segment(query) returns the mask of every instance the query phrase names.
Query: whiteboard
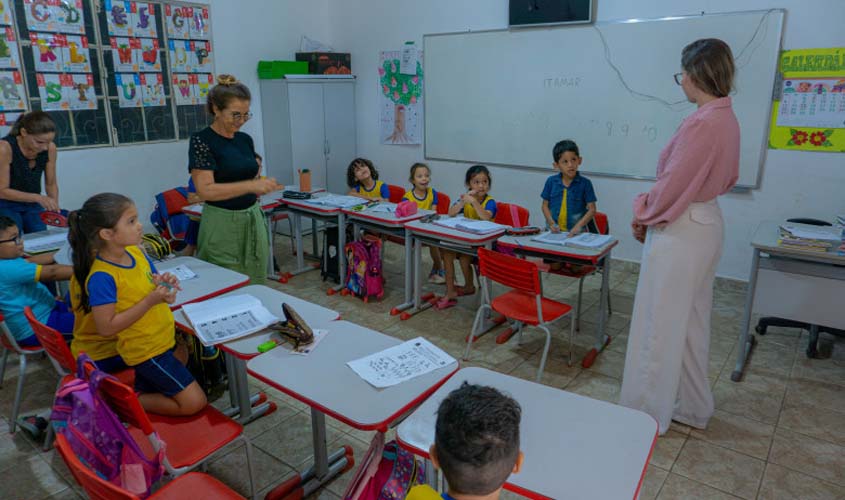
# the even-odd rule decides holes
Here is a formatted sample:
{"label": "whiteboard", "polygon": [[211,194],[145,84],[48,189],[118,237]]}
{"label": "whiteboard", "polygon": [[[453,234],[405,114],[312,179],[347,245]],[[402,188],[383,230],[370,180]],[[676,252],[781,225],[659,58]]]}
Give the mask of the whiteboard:
{"label": "whiteboard", "polygon": [[[654,179],[659,154],[684,118],[696,110],[672,78],[680,69],[681,49],[698,38],[720,38],[730,45],[737,63],[733,106],[740,125],[741,147],[739,186],[757,187],[765,154],[784,15],[784,10],[775,10],[597,23],[593,25],[428,35],[424,36],[425,110],[425,155],[427,159],[460,161],[546,169],[552,165],[552,146],[561,139],[574,139],[584,159],[581,170],[589,174]],[[665,103],[631,93],[633,91],[662,99]],[[626,89],[608,57],[630,90]]]}

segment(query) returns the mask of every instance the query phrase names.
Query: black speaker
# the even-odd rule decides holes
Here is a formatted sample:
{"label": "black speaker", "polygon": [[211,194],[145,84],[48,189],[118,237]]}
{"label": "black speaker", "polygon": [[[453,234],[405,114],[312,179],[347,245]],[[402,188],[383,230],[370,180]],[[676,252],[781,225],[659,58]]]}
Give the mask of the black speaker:
{"label": "black speaker", "polygon": [[514,27],[585,23],[592,23],[592,17],[594,0],[509,0],[509,26]]}

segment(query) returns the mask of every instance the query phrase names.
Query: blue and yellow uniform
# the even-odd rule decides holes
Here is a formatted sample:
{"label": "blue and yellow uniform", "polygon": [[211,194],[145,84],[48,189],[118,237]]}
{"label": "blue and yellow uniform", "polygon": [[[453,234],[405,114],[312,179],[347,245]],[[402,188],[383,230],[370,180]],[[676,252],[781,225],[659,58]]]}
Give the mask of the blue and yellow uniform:
{"label": "blue and yellow uniform", "polygon": [[368,198],[376,199],[381,198],[386,200],[390,198],[390,192],[387,184],[380,180],[376,180],[372,189],[368,190],[364,188],[360,183],[355,186],[355,191]]}
{"label": "blue and yellow uniform", "polygon": [[436,210],[438,203],[438,193],[432,188],[427,188],[426,195],[421,199],[416,196],[413,189],[405,193],[402,200],[407,200],[414,201],[417,205],[419,209],[426,210]]}
{"label": "blue and yellow uniform", "polygon": [[439,494],[427,484],[413,486],[409,491],[406,500],[454,500],[447,493]]}
{"label": "blue and yellow uniform", "polygon": [[19,257],[12,259],[0,259],[0,310],[5,316],[5,320],[10,331],[19,344],[29,346],[38,345],[37,339],[27,320],[24,315],[24,308],[28,306],[32,308],[34,316],[42,323],[47,324],[64,333],[70,332],[65,323],[51,324],[51,320],[58,320],[53,312],[57,304],[54,296],[40,280],[42,266]]}
{"label": "blue and yellow uniform", "polygon": [[[495,200],[488,194],[480,204],[484,209],[491,212],[491,220],[495,219],[497,211],[497,206]],[[473,205],[469,204],[465,204],[463,208],[463,215],[467,218],[480,220],[482,219],[476,211]]]}
{"label": "blue and yellow uniform", "polygon": [[597,200],[591,181],[577,172],[569,186],[565,186],[561,174],[552,175],[547,180],[541,195],[542,199],[548,202],[550,214],[562,231],[568,231],[587,213],[587,204],[596,202]]}

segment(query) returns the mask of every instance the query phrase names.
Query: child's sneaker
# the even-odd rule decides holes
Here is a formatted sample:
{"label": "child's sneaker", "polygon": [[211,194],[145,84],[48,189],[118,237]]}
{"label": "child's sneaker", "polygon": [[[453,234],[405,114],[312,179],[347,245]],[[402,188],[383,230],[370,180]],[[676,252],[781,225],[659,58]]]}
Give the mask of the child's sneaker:
{"label": "child's sneaker", "polygon": [[428,282],[435,284],[445,284],[445,270],[441,269],[442,270],[432,270],[428,278]]}
{"label": "child's sneaker", "polygon": [[34,415],[24,416],[18,418],[17,423],[20,427],[30,433],[34,438],[38,438],[47,428],[48,423],[46,419],[40,416]]}

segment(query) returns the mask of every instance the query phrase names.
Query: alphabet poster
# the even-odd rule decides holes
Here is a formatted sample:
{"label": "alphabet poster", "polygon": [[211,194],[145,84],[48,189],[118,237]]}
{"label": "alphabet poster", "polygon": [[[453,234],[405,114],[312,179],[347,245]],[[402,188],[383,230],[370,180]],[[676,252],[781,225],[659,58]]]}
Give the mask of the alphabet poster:
{"label": "alphabet poster", "polygon": [[22,113],[0,113],[0,136],[6,136],[10,131],[12,127],[21,114]]}
{"label": "alphabet poster", "polygon": [[199,74],[197,75],[193,75],[195,83],[195,94],[198,100],[197,104],[203,104],[207,101],[207,96],[211,88],[214,84],[214,78],[212,74]]}
{"label": "alphabet poster", "polygon": [[60,0],[55,4],[50,7],[55,14],[56,22],[55,27],[56,31],[64,33],[83,35],[85,34],[83,0]]}
{"label": "alphabet poster", "polygon": [[26,110],[25,93],[21,73],[18,71],[0,71],[0,111],[13,110]]}
{"label": "alphabet poster", "polygon": [[139,38],[140,48],[140,56],[139,65],[142,71],[161,71],[160,52],[160,47],[157,39]]}
{"label": "alphabet poster", "polygon": [[68,110],[70,106],[63,89],[62,83],[58,74],[47,74],[37,73],[36,78],[39,94],[41,101],[41,109],[47,111]]}
{"label": "alphabet poster", "polygon": [[65,92],[72,110],[96,110],[98,106],[95,91],[93,76],[92,74],[66,74],[61,76],[66,79]]}
{"label": "alphabet poster", "polygon": [[[0,0],[0,25],[5,26],[10,26],[12,22],[12,18],[11,14],[10,5],[11,0]],[[0,125],[0,129],[4,126]]]}
{"label": "alphabet poster", "polygon": [[385,51],[380,53],[378,73],[379,73],[380,119],[381,143],[397,145],[421,144],[423,115],[422,96],[423,79],[422,60],[422,52],[420,50],[415,74],[405,74],[400,71],[401,51]]}
{"label": "alphabet poster", "polygon": [[168,48],[171,66],[173,72],[192,72],[194,64],[194,56],[191,50],[191,42],[184,40],[168,40]]}
{"label": "alphabet poster", "polygon": [[20,65],[15,34],[13,27],[7,27],[3,28],[0,28],[0,67],[5,68],[18,68]]}
{"label": "alphabet poster", "polygon": [[114,66],[114,71],[119,72],[135,72],[139,71],[139,55],[141,44],[139,40],[134,38],[116,37],[111,37],[110,41],[112,49],[111,49]]}
{"label": "alphabet poster", "polygon": [[211,42],[205,41],[191,41],[190,46],[194,61],[193,71],[200,73],[210,73],[212,70],[212,49]]}
{"label": "alphabet poster", "polygon": [[116,74],[115,79],[119,101],[119,107],[124,108],[133,108],[142,106],[142,93],[140,80],[140,76],[136,74]]}
{"label": "alphabet poster", "polygon": [[168,38],[186,39],[190,39],[190,24],[193,14],[193,8],[166,4],[164,7],[165,11],[165,21]]}
{"label": "alphabet poster", "polygon": [[183,73],[178,74],[174,73],[172,77],[172,87],[175,98],[176,105],[193,105],[198,104],[196,93],[195,95],[191,80],[194,75]]}
{"label": "alphabet poster", "polygon": [[31,48],[36,72],[59,72],[63,71],[62,44],[63,38],[61,35],[45,33],[31,33],[30,34]]}
{"label": "alphabet poster", "polygon": [[143,106],[147,107],[154,106],[165,106],[166,102],[163,83],[163,78],[161,73],[143,73],[139,75],[142,92]]}
{"label": "alphabet poster", "polygon": [[130,2],[130,10],[132,14],[132,20],[135,36],[142,37],[157,38],[158,33],[155,16],[155,4],[142,2]]}
{"label": "alphabet poster", "polygon": [[189,8],[191,12],[189,31],[190,39],[199,39],[206,40],[210,38],[209,13],[208,8],[202,8],[196,7],[194,8]]}
{"label": "alphabet poster", "polygon": [[90,51],[87,37],[83,35],[66,35],[63,50],[64,71],[69,72],[76,72],[85,73],[91,71],[90,56]]}
{"label": "alphabet poster", "polygon": [[56,13],[52,7],[57,6],[58,0],[24,0],[24,9],[27,22],[27,26],[30,31],[47,31],[52,32],[56,31]]}

